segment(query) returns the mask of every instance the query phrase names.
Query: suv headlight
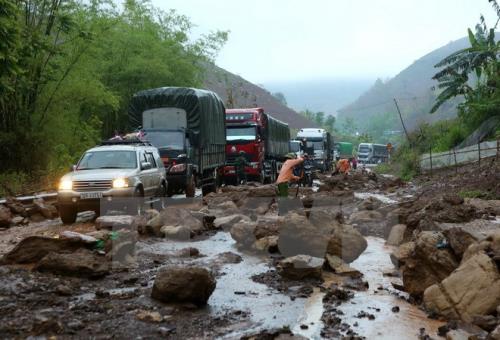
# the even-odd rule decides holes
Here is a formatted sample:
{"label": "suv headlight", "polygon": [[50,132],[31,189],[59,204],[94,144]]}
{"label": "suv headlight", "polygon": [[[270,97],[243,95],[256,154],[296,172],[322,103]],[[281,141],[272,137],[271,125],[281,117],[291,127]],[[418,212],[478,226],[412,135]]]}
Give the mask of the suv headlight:
{"label": "suv headlight", "polygon": [[122,178],[118,178],[113,180],[113,188],[117,189],[118,188],[124,188],[128,187],[128,181],[126,179]]}
{"label": "suv headlight", "polygon": [[72,180],[70,179],[61,179],[61,180],[59,184],[59,190],[72,190]]}
{"label": "suv headlight", "polygon": [[171,173],[175,173],[184,172],[186,169],[186,164],[184,163],[180,163],[182,164],[177,164],[172,166],[169,171]]}

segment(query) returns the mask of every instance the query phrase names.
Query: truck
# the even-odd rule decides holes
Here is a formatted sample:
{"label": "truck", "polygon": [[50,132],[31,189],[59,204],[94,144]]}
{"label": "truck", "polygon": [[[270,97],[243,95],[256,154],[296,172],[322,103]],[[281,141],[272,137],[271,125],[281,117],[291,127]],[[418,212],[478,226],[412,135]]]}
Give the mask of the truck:
{"label": "truck", "polygon": [[389,158],[389,152],[386,145],[382,144],[366,143],[360,143],[358,146],[358,163],[363,164],[375,164],[387,162]]}
{"label": "truck", "polygon": [[242,108],[238,109],[226,109],[226,137],[227,141],[226,150],[226,165],[224,168],[224,182],[229,183],[234,182],[236,178],[235,160],[242,154],[246,159],[245,174],[247,178],[259,181],[262,183],[274,182],[277,178],[277,174],[286,155],[289,151],[290,130],[287,124],[276,119],[264,112],[264,108]]}
{"label": "truck", "polygon": [[324,129],[312,128],[303,128],[298,131],[296,139],[302,141],[303,151],[312,156],[314,167],[321,172],[325,172],[331,169],[332,161],[332,152],[333,146],[331,134]]}
{"label": "truck", "polygon": [[129,112],[130,123],[134,126],[140,126],[142,137],[158,148],[160,156],[165,167],[168,190],[167,195],[185,193],[187,197],[194,197],[196,187],[201,187],[203,195],[216,191],[221,179],[222,172],[225,162],[226,133],[225,128],[225,108],[221,99],[213,92],[200,89],[176,87],[162,87],[138,92],[132,97]]}
{"label": "truck", "polygon": [[335,159],[339,158],[340,159],[349,159],[353,157],[353,144],[348,142],[336,142],[334,145],[335,155]]}

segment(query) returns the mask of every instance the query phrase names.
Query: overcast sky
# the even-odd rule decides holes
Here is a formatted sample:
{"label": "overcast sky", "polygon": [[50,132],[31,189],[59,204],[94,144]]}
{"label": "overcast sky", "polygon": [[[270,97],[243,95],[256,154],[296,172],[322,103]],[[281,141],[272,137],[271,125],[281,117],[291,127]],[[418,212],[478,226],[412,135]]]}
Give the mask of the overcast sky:
{"label": "overcast sky", "polygon": [[492,25],[495,15],[487,0],[325,0],[153,0],[154,5],[164,9],[173,8],[189,17],[198,26],[195,34],[212,30],[230,30],[229,40],[215,61],[218,65],[255,83],[262,83],[274,81],[289,81],[323,77],[360,78],[391,77],[425,54],[451,41],[466,36],[466,27],[472,27],[478,22],[481,12]]}

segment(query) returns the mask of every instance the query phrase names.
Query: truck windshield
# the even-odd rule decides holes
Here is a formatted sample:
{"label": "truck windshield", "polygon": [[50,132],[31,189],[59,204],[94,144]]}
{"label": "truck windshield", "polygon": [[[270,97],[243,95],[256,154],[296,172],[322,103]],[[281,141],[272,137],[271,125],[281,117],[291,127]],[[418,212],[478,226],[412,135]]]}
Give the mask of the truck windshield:
{"label": "truck windshield", "polygon": [[251,127],[245,126],[247,127],[228,127],[226,130],[226,141],[243,140],[255,140],[256,138],[256,128],[253,126],[249,126]]}
{"label": "truck windshield", "polygon": [[146,131],[145,135],[145,139],[147,139],[151,144],[159,149],[178,150],[184,150],[184,141],[185,133],[182,131]]}
{"label": "truck windshield", "polygon": [[290,142],[290,151],[293,152],[299,152],[300,150],[300,142]]}
{"label": "truck windshield", "polygon": [[133,169],[137,167],[137,162],[136,155],[135,151],[96,151],[94,152],[88,152],[84,154],[77,167],[77,170],[104,169]]}
{"label": "truck windshield", "polygon": [[359,153],[368,153],[372,150],[371,149],[368,145],[363,145],[359,146],[358,154]]}
{"label": "truck windshield", "polygon": [[323,150],[324,148],[324,143],[321,141],[307,141],[307,147],[311,148],[311,147],[315,150]]}

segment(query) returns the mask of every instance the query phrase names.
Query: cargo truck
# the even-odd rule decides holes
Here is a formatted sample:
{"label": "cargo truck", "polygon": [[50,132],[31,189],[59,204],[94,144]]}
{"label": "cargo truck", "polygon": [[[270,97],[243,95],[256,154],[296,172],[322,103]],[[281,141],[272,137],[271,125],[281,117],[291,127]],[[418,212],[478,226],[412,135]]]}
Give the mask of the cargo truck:
{"label": "cargo truck", "polygon": [[316,169],[322,172],[330,170],[332,162],[332,152],[333,146],[331,134],[324,129],[310,128],[303,128],[298,131],[296,139],[302,141],[304,151],[313,158],[313,163]]}
{"label": "cargo truck", "polygon": [[276,180],[278,171],[286,155],[289,151],[290,131],[288,125],[274,118],[270,115],[264,112],[263,108],[244,108],[240,109],[230,109],[226,110],[226,134],[227,138],[226,153],[226,165],[224,168],[224,179],[226,183],[234,183],[236,178],[236,173],[235,164],[236,158],[242,155],[246,158],[245,172],[247,179],[260,181],[261,183],[272,182]]}
{"label": "cargo truck", "polygon": [[389,152],[386,145],[381,144],[365,143],[360,143],[358,147],[358,162],[361,164],[375,164],[387,162],[389,158]]}
{"label": "cargo truck", "polygon": [[131,101],[129,115],[132,126],[142,125],[143,139],[147,140],[158,149],[166,170],[166,176],[168,184],[168,196],[184,192],[188,198],[195,196],[195,187],[201,187],[203,195],[215,191],[220,181],[225,161],[225,146],[226,142],[225,123],[225,107],[220,98],[213,92],[199,89],[174,87],[165,87],[141,91],[135,94]]}
{"label": "cargo truck", "polygon": [[336,158],[345,159],[349,159],[353,157],[353,144],[348,142],[338,142],[334,144],[335,154],[335,160]]}

